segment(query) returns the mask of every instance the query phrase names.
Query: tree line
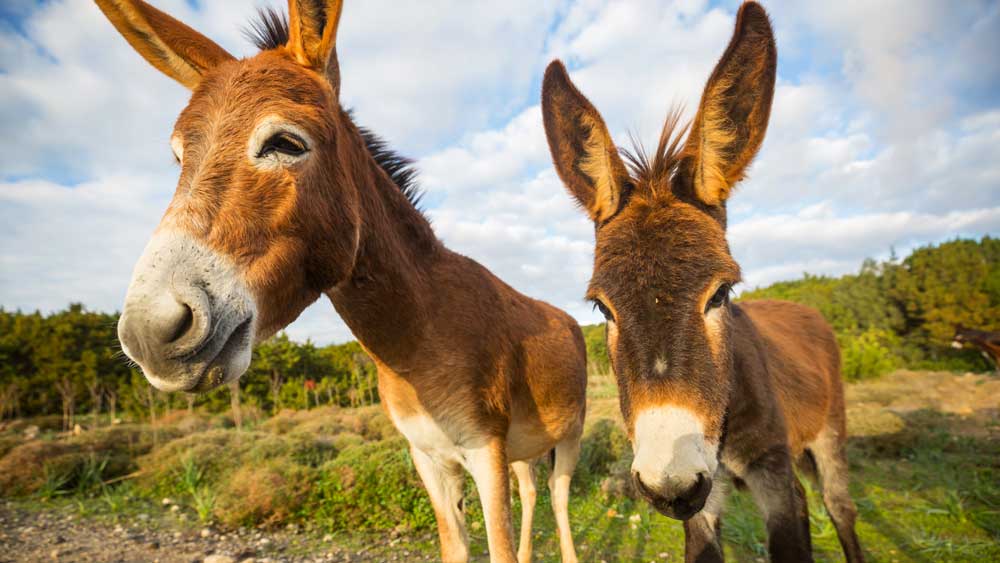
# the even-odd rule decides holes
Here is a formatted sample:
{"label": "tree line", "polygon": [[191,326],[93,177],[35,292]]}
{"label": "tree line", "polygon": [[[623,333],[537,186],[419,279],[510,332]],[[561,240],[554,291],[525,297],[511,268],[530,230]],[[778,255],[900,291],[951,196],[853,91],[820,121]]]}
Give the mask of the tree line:
{"label": "tree line", "polygon": [[[61,414],[66,426],[101,414],[111,419],[123,414],[135,417],[146,417],[165,410],[201,407],[220,412],[231,405],[230,390],[224,387],[202,395],[166,394],[154,390],[121,351],[116,334],[118,315],[91,311],[76,302],[64,310],[47,315],[0,309],[0,418]],[[358,406],[375,403],[378,399],[374,365],[357,342],[326,346],[292,341],[283,333],[255,347],[250,369],[239,381],[239,395],[242,403],[272,413],[284,408],[303,409],[321,405]]]}
{"label": "tree line", "polygon": [[[979,240],[961,239],[918,248],[901,260],[894,253],[885,261],[865,260],[858,273],[835,277],[804,274],[802,278],[744,291],[738,299],[780,299],[798,302],[817,308],[834,328],[842,350],[843,372],[849,381],[875,377],[897,368],[987,371],[992,369],[976,350],[954,350],[950,347],[956,324],[985,330],[1000,331],[1000,239],[987,236]],[[608,371],[603,324],[583,327],[592,371]]]}
{"label": "tree line", "polygon": [[[804,274],[803,278],[745,291],[739,299],[773,298],[799,302],[818,308],[834,328],[842,349],[844,373],[849,380],[875,377],[895,368],[977,370],[990,369],[977,352],[949,347],[956,323],[986,330],[1000,330],[1000,240],[986,236],[979,241],[962,239],[918,248],[902,260],[893,256],[884,261],[865,260],[858,273],[835,277]],[[113,419],[120,413],[144,417],[157,410],[202,406],[217,412],[230,406],[230,391],[225,388],[203,395],[164,394],[154,391],[135,367],[129,365],[121,351],[116,336],[117,314],[88,311],[82,304],[72,304],[65,310],[46,315],[0,309],[0,418],[43,415],[62,415],[66,425],[79,416],[103,413]],[[256,347],[249,371],[239,381],[241,401],[269,413],[285,408],[303,409],[321,405],[358,406],[378,402],[375,367],[357,342],[326,346],[296,342],[281,334]],[[609,372],[603,324],[583,327],[591,373]]]}

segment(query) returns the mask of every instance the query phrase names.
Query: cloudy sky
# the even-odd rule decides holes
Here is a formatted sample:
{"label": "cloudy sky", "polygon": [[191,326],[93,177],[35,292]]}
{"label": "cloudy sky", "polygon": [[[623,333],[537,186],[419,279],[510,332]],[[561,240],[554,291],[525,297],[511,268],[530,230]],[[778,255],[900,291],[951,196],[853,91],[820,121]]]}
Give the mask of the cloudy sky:
{"label": "cloudy sky", "polygon": [[[632,131],[651,145],[671,104],[681,104],[692,114],[705,79],[730,38],[737,1],[508,1],[504,2],[355,0],[346,4],[338,42],[345,104],[355,108],[357,119],[418,160],[428,213],[440,237],[453,248],[479,260],[519,290],[567,309],[583,323],[598,320],[581,298],[592,266],[593,229],[563,190],[550,164],[539,111],[540,78],[547,63],[556,56],[565,60],[576,83],[601,111],[619,143]],[[837,274],[856,271],[864,257],[885,258],[893,246],[900,255],[917,245],[963,236],[1000,235],[1000,3],[993,1],[861,0],[834,2],[767,2],[778,36],[779,72],[771,124],[761,154],[731,202],[729,240],[749,287],[810,273]],[[187,102],[188,92],[143,62],[88,0],[3,1],[0,12],[0,307],[50,311],[77,300],[98,311],[119,309],[133,265],[172,194],[177,174],[168,141],[174,119]],[[240,33],[256,7],[280,0],[153,0],[159,6],[241,56],[254,51]],[[293,337],[325,343],[350,339],[350,333],[324,299],[287,329]]]}

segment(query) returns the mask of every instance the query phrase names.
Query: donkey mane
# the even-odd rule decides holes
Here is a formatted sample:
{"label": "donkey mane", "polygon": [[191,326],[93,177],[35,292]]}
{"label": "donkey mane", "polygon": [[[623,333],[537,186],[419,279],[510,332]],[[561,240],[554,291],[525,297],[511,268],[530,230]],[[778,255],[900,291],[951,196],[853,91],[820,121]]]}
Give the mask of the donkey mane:
{"label": "donkey mane", "polygon": [[262,51],[275,49],[286,45],[289,39],[289,26],[287,14],[272,7],[264,7],[257,10],[257,14],[242,31],[243,35]]}
{"label": "donkey mane", "polygon": [[[419,204],[423,194],[416,180],[417,173],[412,160],[393,151],[383,139],[369,129],[355,124],[370,155],[412,205],[420,212]],[[265,7],[257,9],[257,14],[243,30],[243,35],[262,51],[276,49],[287,44],[289,37],[289,26],[287,14],[272,7]],[[350,110],[347,115],[354,121]]]}
{"label": "donkey mane", "polygon": [[684,156],[681,143],[689,129],[690,123],[681,124],[682,107],[674,107],[669,111],[660,135],[656,151],[650,155],[639,138],[630,133],[629,137],[631,147],[623,147],[618,149],[625,160],[634,179],[643,184],[653,186],[670,180]]}

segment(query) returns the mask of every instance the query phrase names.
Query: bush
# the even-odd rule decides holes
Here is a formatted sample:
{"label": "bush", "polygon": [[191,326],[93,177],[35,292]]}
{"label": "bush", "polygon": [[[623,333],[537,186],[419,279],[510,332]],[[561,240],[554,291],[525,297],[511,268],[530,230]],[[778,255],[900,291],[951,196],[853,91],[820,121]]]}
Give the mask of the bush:
{"label": "bush", "polygon": [[237,470],[231,477],[222,483],[216,500],[214,513],[221,522],[232,526],[243,525],[272,525],[285,521],[298,511],[307,495],[309,484],[314,477],[314,471],[284,458],[277,458],[260,465],[246,465]]}
{"label": "bush", "polygon": [[313,485],[308,504],[309,517],[315,522],[330,529],[392,529],[400,525],[412,529],[425,529],[434,525],[434,513],[411,459],[405,440],[401,437],[347,448],[337,458],[320,468],[318,481]]}
{"label": "bush", "polygon": [[12,448],[0,461],[0,492],[10,496],[32,494],[46,487],[61,491],[72,489],[89,488],[97,482],[104,481],[130,473],[135,469],[134,456],[144,454],[150,450],[157,439],[166,440],[177,434],[163,428],[154,433],[146,427],[124,425],[90,431],[78,436],[72,436],[50,440],[34,440]]}
{"label": "bush", "polygon": [[892,350],[899,345],[899,339],[891,332],[875,328],[870,328],[857,335],[848,335],[840,337],[840,343],[842,355],[842,375],[848,381],[856,381],[879,377],[895,369],[900,366],[900,359]]}
{"label": "bush", "polygon": [[583,485],[588,485],[594,480],[607,476],[611,466],[623,457],[631,458],[631,450],[626,435],[615,421],[608,419],[601,419],[594,423],[585,434],[581,443],[581,454],[574,475],[574,482]]}

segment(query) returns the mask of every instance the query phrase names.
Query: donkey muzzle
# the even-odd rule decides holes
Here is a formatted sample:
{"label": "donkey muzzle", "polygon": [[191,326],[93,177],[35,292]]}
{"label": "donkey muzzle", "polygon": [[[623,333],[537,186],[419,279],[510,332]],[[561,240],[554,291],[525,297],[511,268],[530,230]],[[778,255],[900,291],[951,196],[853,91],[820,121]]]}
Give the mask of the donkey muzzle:
{"label": "donkey muzzle", "polygon": [[253,302],[234,269],[216,254],[185,235],[167,231],[153,237],[136,266],[118,325],[118,335],[124,352],[141,367],[146,378],[158,389],[166,391],[205,391],[237,378],[248,368],[253,341],[255,310]]}

